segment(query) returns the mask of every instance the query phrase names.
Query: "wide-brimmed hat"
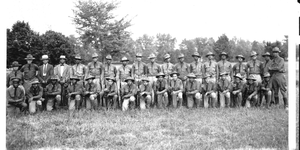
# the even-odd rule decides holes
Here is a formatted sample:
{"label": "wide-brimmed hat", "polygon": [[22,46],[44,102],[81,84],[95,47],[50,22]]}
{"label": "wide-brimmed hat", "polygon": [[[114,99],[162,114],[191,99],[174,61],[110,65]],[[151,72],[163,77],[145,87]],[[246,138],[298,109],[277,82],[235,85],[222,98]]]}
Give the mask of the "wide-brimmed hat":
{"label": "wide-brimmed hat", "polygon": [[265,72],[263,76],[264,78],[269,77],[271,76],[269,72]]}
{"label": "wide-brimmed hat", "polygon": [[20,67],[22,65],[20,64],[16,61],[12,62],[12,65],[10,66],[15,67]]}
{"label": "wide-brimmed hat", "polygon": [[261,56],[263,56],[263,57],[267,56],[271,57],[271,54],[268,52],[267,52]]}
{"label": "wide-brimmed hat", "polygon": [[123,56],[125,57],[122,57],[121,62],[125,61],[129,61],[127,57]]}
{"label": "wide-brimmed hat", "polygon": [[253,75],[249,75],[249,77],[245,79],[248,80],[252,80],[256,81],[255,77]]}
{"label": "wide-brimmed hat", "polygon": [[61,59],[66,59],[66,56],[65,55],[61,55],[60,58]]}
{"label": "wide-brimmed hat", "polygon": [[235,75],[233,76],[242,80],[243,79],[240,73],[236,73],[238,74]]}
{"label": "wide-brimmed hat", "polygon": [[178,56],[178,59],[183,58],[184,58],[184,54],[180,53]]}
{"label": "wide-brimmed hat", "polygon": [[25,59],[26,60],[34,60],[35,58],[30,54],[28,54]]}
{"label": "wide-brimmed hat", "polygon": [[215,54],[211,52],[208,52],[206,55],[206,57],[211,56],[215,56]]}
{"label": "wide-brimmed hat", "polygon": [[212,76],[211,74],[207,73],[203,76],[203,79],[205,79]]}
{"label": "wide-brimmed hat", "polygon": [[134,78],[130,77],[128,77],[125,79],[125,83],[126,82],[130,80],[133,82],[135,81]]}
{"label": "wide-brimmed hat", "polygon": [[244,60],[245,60],[245,57],[242,55],[238,55],[237,54],[236,59],[241,58]]}
{"label": "wide-brimmed hat", "polygon": [[197,57],[201,57],[199,53],[198,52],[194,52],[192,55],[192,57],[196,56]]}
{"label": "wide-brimmed hat", "polygon": [[75,56],[75,59],[80,60],[82,60],[81,56],[79,54]]}
{"label": "wide-brimmed hat", "polygon": [[257,56],[258,55],[257,52],[253,51],[252,51],[250,55],[252,57],[253,56]]}
{"label": "wide-brimmed hat", "polygon": [[278,47],[274,47],[272,50],[273,53],[277,53],[276,52],[280,53],[281,52]]}
{"label": "wide-brimmed hat", "polygon": [[228,75],[228,72],[222,72],[221,71],[220,76],[227,75]]}
{"label": "wide-brimmed hat", "polygon": [[147,58],[151,59],[156,57],[155,54],[151,53],[149,57]]}
{"label": "wide-brimmed hat", "polygon": [[142,55],[139,51],[136,55],[136,57],[142,57]]}
{"label": "wide-brimmed hat", "polygon": [[18,77],[12,77],[11,80],[13,82],[19,82],[20,80],[20,78]]}
{"label": "wide-brimmed hat", "polygon": [[48,55],[42,55],[41,61],[42,60],[48,60],[49,59]]}
{"label": "wide-brimmed hat", "polygon": [[96,53],[92,54],[92,58],[98,57],[98,55],[99,54]]}
{"label": "wide-brimmed hat", "polygon": [[111,55],[107,55],[106,58],[108,60],[112,60],[112,56]]}
{"label": "wide-brimmed hat", "polygon": [[39,84],[40,82],[39,83],[38,79],[36,79],[31,82],[32,86],[34,84]]}
{"label": "wide-brimmed hat", "polygon": [[150,80],[146,77],[145,77],[140,80],[150,82]]}
{"label": "wide-brimmed hat", "polygon": [[220,56],[225,55],[227,58],[228,56],[229,55],[225,52],[223,52],[218,56],[222,57]]}
{"label": "wide-brimmed hat", "polygon": [[165,74],[161,72],[157,74],[156,77],[156,78],[161,77],[159,76],[165,77]]}
{"label": "wide-brimmed hat", "polygon": [[59,78],[57,75],[52,75],[54,76],[51,76],[50,80],[57,80],[58,82]]}
{"label": "wide-brimmed hat", "polygon": [[166,59],[170,58],[170,54],[165,54],[164,57],[164,59]]}
{"label": "wide-brimmed hat", "polygon": [[189,78],[196,78],[195,74],[194,73],[190,73],[186,76]]}
{"label": "wide-brimmed hat", "polygon": [[112,80],[114,83],[116,81],[114,77],[110,76],[105,78],[107,79],[105,80]]}
{"label": "wide-brimmed hat", "polygon": [[95,79],[95,76],[90,75],[89,74],[85,80],[86,80],[86,81],[90,79]]}
{"label": "wide-brimmed hat", "polygon": [[79,81],[80,79],[76,76],[72,76],[71,75],[70,80],[76,79],[75,80]]}
{"label": "wide-brimmed hat", "polygon": [[177,72],[175,71],[171,73],[170,74],[171,78],[174,74],[177,74],[177,76],[181,75]]}

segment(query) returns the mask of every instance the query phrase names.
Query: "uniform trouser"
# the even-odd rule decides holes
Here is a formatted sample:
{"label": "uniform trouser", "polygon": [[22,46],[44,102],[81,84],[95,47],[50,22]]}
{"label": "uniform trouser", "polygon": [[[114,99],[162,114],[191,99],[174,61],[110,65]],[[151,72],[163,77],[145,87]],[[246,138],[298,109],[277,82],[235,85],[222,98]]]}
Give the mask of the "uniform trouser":
{"label": "uniform trouser", "polygon": [[28,105],[24,102],[17,102],[19,103],[8,104],[6,109],[7,115],[13,115],[17,113],[17,112],[18,107],[20,111],[23,111],[27,106]]}
{"label": "uniform trouser", "polygon": [[257,105],[258,98],[257,94],[255,95],[249,100],[247,100],[247,99],[249,95],[248,95],[245,97],[246,99],[245,107],[250,108],[248,107],[253,107]]}
{"label": "uniform trouser", "polygon": [[96,109],[98,108],[97,105],[98,107],[97,102],[97,94],[92,94],[90,95],[85,97],[86,105],[86,109],[90,110],[91,109],[97,110]]}
{"label": "uniform trouser", "polygon": [[242,92],[239,92],[235,94],[232,93],[233,106],[236,107],[241,107],[242,103]]}
{"label": "uniform trouser", "polygon": [[[93,81],[93,82],[96,86],[96,91],[101,91],[102,89],[100,77],[96,77]],[[96,101],[96,103],[98,106],[99,107],[106,107],[106,105],[102,98],[100,97],[102,96],[96,98],[97,103]]]}
{"label": "uniform trouser", "polygon": [[230,107],[231,102],[230,101],[230,92],[222,93],[224,92],[219,92],[220,100],[219,98],[220,102],[220,108],[224,108],[226,105],[226,107]]}
{"label": "uniform trouser", "polygon": [[272,89],[274,92],[275,103],[276,105],[279,104],[279,91],[281,92],[283,99],[285,108],[286,107],[288,107],[287,90],[287,85],[285,75],[282,73],[276,73],[272,75],[271,79],[272,85]]}
{"label": "uniform trouser", "polygon": [[104,97],[104,101],[106,101],[106,105],[107,107],[105,108],[110,109],[116,109],[118,104],[117,100],[118,98],[118,96],[116,95],[112,95],[114,96],[108,96]]}
{"label": "uniform trouser", "polygon": [[68,98],[65,96],[67,96],[66,93],[67,85],[66,87],[67,83],[62,83],[60,84],[61,86],[61,102],[60,106],[68,106]]}
{"label": "uniform trouser", "polygon": [[57,108],[59,108],[59,107],[61,103],[61,95],[58,95],[54,96],[47,96],[46,106],[46,110],[48,111],[52,111],[54,106]]}
{"label": "uniform trouser", "polygon": [[140,109],[142,110],[147,108],[148,110],[150,108],[151,100],[151,95],[142,96],[144,95],[140,96]]}
{"label": "uniform trouser", "polygon": [[[225,77],[230,83],[231,81],[232,80],[230,75],[225,75]],[[219,78],[220,80],[220,77]]]}
{"label": "uniform trouser", "polygon": [[182,92],[178,92],[176,93],[171,93],[171,99],[172,97],[171,105],[173,108],[177,108],[177,103],[179,108],[180,107],[182,106],[183,95]]}
{"label": "uniform trouser", "polygon": [[216,106],[217,101],[215,100],[217,100],[217,96],[215,95],[218,95],[214,92],[213,92],[205,96],[204,94],[204,108],[206,108],[210,107],[215,108]]}
{"label": "uniform trouser", "polygon": [[194,106],[194,102],[195,100],[195,105],[196,109],[198,107],[200,107],[201,98],[201,94],[198,92],[194,94],[187,94],[187,108],[191,108]]}
{"label": "uniform trouser", "polygon": [[136,100],[134,96],[130,96],[129,98],[124,98],[123,100],[122,107],[122,111],[124,111],[128,110],[128,109],[131,103],[131,108],[134,107],[132,105],[135,105],[135,100]]}
{"label": "uniform trouser", "polygon": [[[269,90],[267,91],[262,91],[261,94],[262,97],[265,97],[266,105],[267,109],[269,107],[271,102],[272,92],[273,91]],[[262,104],[261,102],[261,104],[260,107]]]}
{"label": "uniform trouser", "polygon": [[121,98],[121,91],[122,87],[126,85],[126,82],[123,82],[119,80],[117,82],[118,86],[117,84],[119,90],[118,91],[119,101],[118,99],[119,104],[118,104],[121,109],[122,109],[123,100]]}
{"label": "uniform trouser", "polygon": [[35,113],[37,110],[40,111],[42,110],[42,101],[44,101],[44,99],[43,98],[39,98],[41,99],[33,100],[30,102],[29,103],[29,112],[31,113]]}
{"label": "uniform trouser", "polygon": [[[140,89],[140,86],[142,83],[141,77],[140,76],[135,78],[135,83],[134,83],[138,89],[139,87]],[[140,103],[140,97],[139,93],[137,93],[136,98],[136,104],[135,102],[136,106],[134,107],[139,107]]]}
{"label": "uniform trouser", "polygon": [[167,107],[168,103],[168,94],[169,93],[165,92],[161,94],[157,94],[157,107],[158,109],[165,108]]}
{"label": "uniform trouser", "polygon": [[45,99],[42,103],[42,108],[43,110],[47,110],[47,104],[48,98],[47,100],[45,96],[47,83],[41,83],[41,87],[43,88],[43,96],[41,96]]}
{"label": "uniform trouser", "polygon": [[68,98],[68,104],[69,110],[76,110],[74,109],[78,110],[79,108],[79,106],[81,101],[81,97],[79,94],[74,96],[76,97],[74,99],[72,96]]}
{"label": "uniform trouser", "polygon": [[211,82],[216,83],[217,81],[215,76],[211,76],[213,77],[207,77],[209,78],[209,82],[210,80]]}

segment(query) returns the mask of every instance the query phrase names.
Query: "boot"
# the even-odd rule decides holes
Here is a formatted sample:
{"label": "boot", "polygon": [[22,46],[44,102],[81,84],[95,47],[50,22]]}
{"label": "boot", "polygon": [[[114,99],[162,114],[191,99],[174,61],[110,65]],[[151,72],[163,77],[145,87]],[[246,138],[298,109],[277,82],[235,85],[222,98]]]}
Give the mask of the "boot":
{"label": "boot", "polygon": [[288,109],[288,99],[287,98],[283,98],[284,104],[284,108],[287,109]]}
{"label": "boot", "polygon": [[275,105],[278,105],[279,103],[279,97],[275,97]]}
{"label": "boot", "polygon": [[182,98],[178,98],[178,108],[181,108],[182,106],[183,99]]}

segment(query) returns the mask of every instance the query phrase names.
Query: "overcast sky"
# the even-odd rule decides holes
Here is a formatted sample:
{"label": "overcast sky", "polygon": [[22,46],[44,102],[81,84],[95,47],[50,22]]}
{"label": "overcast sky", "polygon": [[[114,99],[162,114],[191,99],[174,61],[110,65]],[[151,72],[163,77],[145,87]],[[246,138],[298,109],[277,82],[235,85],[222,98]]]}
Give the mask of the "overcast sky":
{"label": "overcast sky", "polygon": [[[190,39],[197,37],[213,37],[215,40],[224,33],[230,38],[235,37],[251,41],[256,40],[262,42],[263,40],[267,41],[284,40],[284,35],[288,34],[287,29],[289,25],[286,17],[289,13],[288,5],[285,0],[204,0],[122,0],[118,9],[114,12],[119,18],[128,14],[128,19],[133,19],[132,26],[128,29],[132,34],[133,40],[145,34],[154,36],[158,33],[168,33],[177,38],[177,45],[185,38]],[[6,28],[11,28],[14,23],[18,20],[23,20],[29,23],[33,30],[42,33],[48,30],[53,30],[62,33],[67,36],[72,34],[78,37],[75,26],[72,22],[74,3],[78,0],[10,0],[6,2],[6,8],[14,8],[5,10],[6,18],[4,23]]]}

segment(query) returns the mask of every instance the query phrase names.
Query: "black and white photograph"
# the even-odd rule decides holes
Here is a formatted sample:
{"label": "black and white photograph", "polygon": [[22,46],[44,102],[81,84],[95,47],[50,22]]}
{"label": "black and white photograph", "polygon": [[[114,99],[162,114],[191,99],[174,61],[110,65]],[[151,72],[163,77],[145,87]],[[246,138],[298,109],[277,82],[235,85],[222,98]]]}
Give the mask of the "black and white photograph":
{"label": "black and white photograph", "polygon": [[300,3],[281,0],[239,0],[209,0],[63,0],[11,0],[4,3],[2,14],[5,18],[2,22],[4,38],[1,43],[3,56],[2,80],[2,102],[3,136],[1,148],[9,150],[43,149],[124,149],[171,150],[175,149],[190,150],[222,149],[249,150],[263,149],[276,150],[299,149],[299,78],[300,12]]}

